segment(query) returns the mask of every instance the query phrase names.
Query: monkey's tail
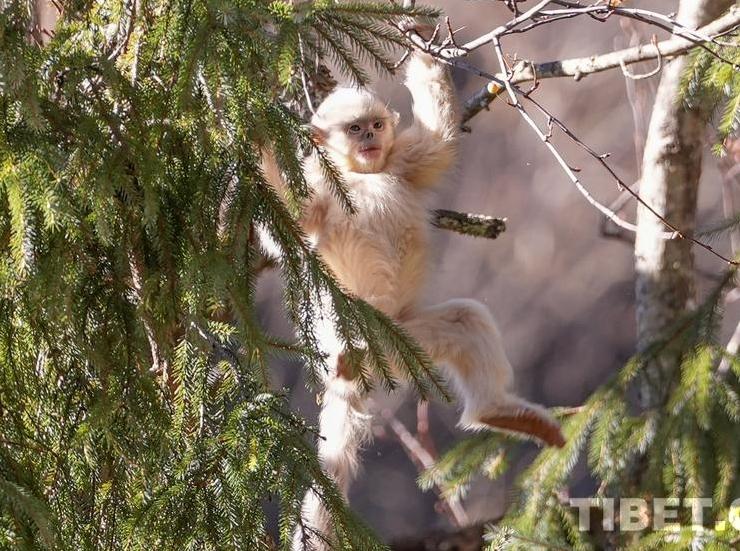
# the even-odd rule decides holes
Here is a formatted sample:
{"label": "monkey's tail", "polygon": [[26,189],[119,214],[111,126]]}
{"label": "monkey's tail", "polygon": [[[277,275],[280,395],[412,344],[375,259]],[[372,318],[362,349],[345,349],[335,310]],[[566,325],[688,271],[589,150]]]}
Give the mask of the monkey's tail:
{"label": "monkey's tail", "polygon": [[[318,453],[323,470],[334,480],[346,500],[350,484],[358,469],[358,458],[361,447],[370,437],[370,415],[366,412],[365,401],[355,382],[339,377],[334,377],[326,383],[319,420],[320,434]],[[331,522],[331,516],[321,498],[312,489],[305,496],[302,508],[302,526],[297,527],[293,542],[293,551],[324,551],[332,548],[329,543],[333,540],[334,529]]]}
{"label": "monkey's tail", "polygon": [[497,404],[495,408],[480,416],[479,421],[472,428],[481,428],[486,427],[504,431],[528,434],[534,437],[548,445],[562,448],[566,442],[558,423],[544,408],[513,395],[507,395],[505,402],[501,404]]}

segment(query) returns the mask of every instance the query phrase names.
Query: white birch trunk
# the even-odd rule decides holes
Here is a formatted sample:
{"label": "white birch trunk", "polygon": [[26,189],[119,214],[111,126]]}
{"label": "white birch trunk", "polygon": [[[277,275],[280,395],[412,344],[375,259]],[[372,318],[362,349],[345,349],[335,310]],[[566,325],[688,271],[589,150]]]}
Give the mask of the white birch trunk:
{"label": "white birch trunk", "polygon": [[[668,62],[664,67],[653,110],[644,152],[640,192],[643,199],[675,226],[690,234],[694,232],[697,204],[697,198],[705,133],[704,117],[702,113],[686,109],[679,98],[681,79],[687,65],[687,57],[679,57]],[[695,305],[694,262],[691,242],[687,240],[662,240],[659,234],[667,230],[660,221],[643,206],[637,212],[637,231],[635,247],[637,326],[638,351],[643,350],[676,322],[679,317]],[[641,398],[643,408],[658,405],[663,393],[654,390],[666,388],[666,378],[677,365],[681,357],[669,347],[662,354],[660,358],[647,368]],[[677,20],[692,28],[707,24],[733,4],[733,0],[681,0]]]}

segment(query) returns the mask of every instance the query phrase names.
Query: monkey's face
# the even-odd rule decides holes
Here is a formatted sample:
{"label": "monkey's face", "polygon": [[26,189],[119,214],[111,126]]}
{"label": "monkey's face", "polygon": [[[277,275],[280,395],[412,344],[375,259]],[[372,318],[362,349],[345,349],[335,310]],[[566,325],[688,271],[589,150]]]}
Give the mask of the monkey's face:
{"label": "monkey's face", "polygon": [[321,129],[320,140],[335,159],[342,165],[346,166],[350,171],[364,173],[376,173],[384,170],[387,158],[394,141],[394,130],[396,119],[390,112],[384,110],[379,112],[346,121],[340,121],[328,127]]}
{"label": "monkey's face", "polygon": [[341,152],[345,157],[348,164],[354,172],[373,173],[383,171],[386,161],[394,140],[394,120],[389,116],[372,116],[350,121],[343,126],[339,132],[335,132],[333,147]]}
{"label": "monkey's face", "polygon": [[383,171],[394,141],[394,130],[398,120],[398,114],[388,109],[384,103],[372,92],[364,89],[339,88],[323,101],[312,120],[312,126],[318,142],[324,145],[337,163],[353,172],[374,173]]}

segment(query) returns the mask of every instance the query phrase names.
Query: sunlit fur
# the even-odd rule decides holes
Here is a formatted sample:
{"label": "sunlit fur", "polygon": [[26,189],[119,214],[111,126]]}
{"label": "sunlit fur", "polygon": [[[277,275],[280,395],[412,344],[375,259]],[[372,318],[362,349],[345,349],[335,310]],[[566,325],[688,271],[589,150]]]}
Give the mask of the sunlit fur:
{"label": "sunlit fur", "polygon": [[[557,423],[541,408],[513,394],[513,370],[505,355],[500,333],[487,307],[471,299],[457,299],[426,307],[419,302],[427,271],[428,227],[427,191],[455,161],[459,125],[453,89],[445,68],[425,54],[413,54],[406,67],[406,84],[413,97],[413,124],[395,135],[397,115],[370,91],[347,88],[338,89],[320,105],[312,123],[328,154],[341,170],[357,212],[351,216],[339,204],[326,181],[318,159],[313,157],[306,160],[305,173],[314,193],[303,209],[300,222],[323,259],[346,290],[365,300],[404,326],[443,370],[463,404],[460,425],[468,429],[493,428],[526,432],[550,444],[563,445]],[[359,449],[369,434],[369,416],[365,410],[365,398],[354,381],[341,376],[342,344],[335,331],[330,310],[325,304],[317,335],[332,368],[325,378],[318,449],[323,468],[332,476],[345,496],[357,470]],[[303,528],[298,529],[293,542],[294,550],[325,550],[334,537],[330,517],[317,496],[310,492],[303,504]],[[357,153],[369,140],[347,132],[348,125],[381,118],[392,123],[379,135],[371,138],[383,151],[370,160]],[[271,155],[266,154],[263,169],[269,180],[279,189],[285,186]]]}

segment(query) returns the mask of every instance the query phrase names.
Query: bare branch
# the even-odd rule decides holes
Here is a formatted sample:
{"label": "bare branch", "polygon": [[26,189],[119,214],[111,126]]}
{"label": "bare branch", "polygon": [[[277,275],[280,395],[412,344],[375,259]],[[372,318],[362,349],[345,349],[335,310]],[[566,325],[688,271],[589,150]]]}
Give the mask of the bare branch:
{"label": "bare branch", "polygon": [[657,66],[652,70],[646,73],[640,74],[635,74],[629,71],[624,60],[620,60],[620,67],[624,76],[629,79],[634,80],[643,80],[649,78],[658,74],[662,70],[663,64],[663,59],[659,48],[656,48],[658,53],[657,60]]}
{"label": "bare branch", "polygon": [[532,18],[542,11],[552,0],[542,0],[536,5],[520,15],[512,19],[505,24],[500,26],[488,33],[483,35],[478,38],[463,45],[460,49],[466,53],[491,43],[496,39],[505,34],[512,29],[522,23]]}
{"label": "bare branch", "polygon": [[[627,229],[633,232],[637,229],[635,225],[622,219],[613,211],[594,198],[581,182],[575,174],[573,169],[564,159],[550,141],[547,135],[540,129],[536,123],[526,111],[519,100],[517,95],[517,91],[509,80],[504,79],[505,87],[511,99],[512,105],[517,109],[524,120],[532,128],[560,165],[568,177],[587,201],[614,223],[620,227]],[[504,58],[499,39],[495,38],[493,43],[502,72],[506,70]],[[673,233],[667,233],[665,236],[668,240],[674,237]],[[551,115],[549,120],[555,120]]]}
{"label": "bare branch", "polygon": [[[529,10],[506,23],[483,35],[461,46],[457,46],[453,41],[446,41],[439,45],[434,45],[434,40],[427,41],[415,33],[407,33],[406,36],[412,43],[416,47],[433,55],[438,59],[449,62],[458,58],[463,57],[474,50],[492,42],[496,38],[509,32],[519,24],[532,18],[546,6],[552,0],[543,0],[538,4]],[[402,33],[403,29],[397,27]]]}
{"label": "bare branch", "polygon": [[701,247],[730,265],[740,265],[740,263],[719,253],[710,245],[695,238],[688,232],[679,228],[674,224],[670,222],[621,179],[605,160],[607,155],[597,153],[580,139],[560,121],[534,99],[528,96],[523,96],[553,122],[575,143],[600,163],[624,191],[628,193],[643,207],[662,223],[666,227],[672,232],[657,232],[656,235],[663,240],[685,239]]}
{"label": "bare branch", "polygon": [[[673,38],[654,44],[645,44],[601,55],[576,58],[541,63],[521,62],[515,66],[510,80],[512,84],[550,78],[572,77],[577,81],[589,74],[596,73],[639,62],[659,58],[668,59],[682,55],[696,46],[696,43],[685,38]],[[464,105],[462,122],[465,123],[487,106],[503,91],[500,81],[504,78],[504,74],[497,74],[495,79],[473,95]],[[740,8],[734,7],[726,14],[695,32],[710,38],[716,37],[740,25]]]}
{"label": "bare branch", "polygon": [[[386,409],[380,413],[405,450],[420,472],[432,468],[435,463],[435,459],[422,444],[405,426],[393,413]],[[469,524],[469,519],[458,498],[445,496],[441,488],[437,488],[437,493],[450,512],[451,520],[459,527]]]}
{"label": "bare branch", "polygon": [[548,125],[555,124],[572,140],[598,161],[618,183],[620,187],[629,193],[633,197],[665,226],[672,232],[658,232],[657,234],[661,239],[670,240],[678,238],[687,240],[701,247],[730,265],[740,265],[737,261],[731,259],[715,251],[713,247],[695,238],[674,225],[662,216],[625,183],[618,176],[605,160],[606,155],[598,154],[583,142],[561,122],[528,94],[515,87],[511,81],[511,74],[507,74],[507,68],[499,38],[494,38],[492,43],[497,56],[502,74],[506,74],[503,82],[511,100],[511,105],[517,109],[522,117],[533,129],[560,165],[571,181],[588,202],[618,226],[633,232],[637,229],[636,225],[622,219],[611,209],[596,200],[575,175],[575,171],[565,160],[549,140],[549,133],[545,134],[527,112],[519,100],[517,93],[535,105],[548,119]]}

